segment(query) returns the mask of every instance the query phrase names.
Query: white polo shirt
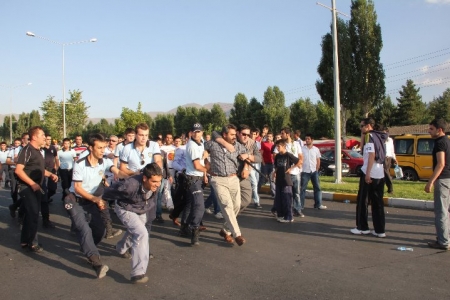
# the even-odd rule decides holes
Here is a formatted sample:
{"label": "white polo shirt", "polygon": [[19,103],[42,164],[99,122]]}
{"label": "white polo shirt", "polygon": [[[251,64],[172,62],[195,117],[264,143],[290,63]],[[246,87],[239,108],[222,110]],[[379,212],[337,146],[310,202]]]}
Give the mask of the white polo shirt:
{"label": "white polo shirt", "polygon": [[320,159],[321,155],[320,150],[315,146],[310,147],[312,148],[308,148],[305,144],[302,148],[303,159],[302,172],[308,173],[312,173],[316,171],[317,171],[317,159]]}
{"label": "white polo shirt", "polygon": [[[374,153],[375,151],[374,143],[369,143],[364,144],[363,153],[363,165],[361,169],[361,171],[365,174],[367,174],[367,168],[369,156],[369,153]],[[383,164],[377,163],[375,160],[374,162],[370,173],[370,177],[375,179],[379,179],[384,178],[384,168]]]}
{"label": "white polo shirt", "polygon": [[1,164],[5,164],[7,158],[8,152],[8,150],[2,151],[0,149],[0,162]]}
{"label": "white polo shirt", "polygon": [[125,145],[119,157],[120,161],[128,164],[127,167],[130,170],[135,172],[142,169],[148,164],[153,162],[153,156],[156,154],[161,154],[159,146],[156,142],[150,141],[147,148],[147,145],[142,152],[142,153],[135,148],[135,142]]}
{"label": "white polo shirt", "polygon": [[11,148],[7,155],[7,158],[10,158],[13,163],[14,163],[13,165],[9,165],[11,169],[15,169],[16,167],[16,165],[14,161],[14,158],[17,157],[23,147],[22,146],[18,146],[18,147]]}
{"label": "white polo shirt", "polygon": [[87,193],[92,194],[94,193],[102,180],[106,170],[108,170],[113,164],[109,160],[99,159],[97,166],[93,166],[88,162],[87,156],[76,161],[73,167],[73,172],[72,183],[69,191],[75,193],[75,189],[74,186],[75,182],[82,182],[82,187]]}
{"label": "white polo shirt", "polygon": [[193,161],[195,160],[199,160],[201,165],[204,166],[203,154],[204,152],[204,144],[202,143],[198,144],[198,143],[191,139],[190,139],[186,146],[185,160],[186,164],[186,175],[197,176],[202,176],[204,175],[202,171],[199,171],[195,169]]}

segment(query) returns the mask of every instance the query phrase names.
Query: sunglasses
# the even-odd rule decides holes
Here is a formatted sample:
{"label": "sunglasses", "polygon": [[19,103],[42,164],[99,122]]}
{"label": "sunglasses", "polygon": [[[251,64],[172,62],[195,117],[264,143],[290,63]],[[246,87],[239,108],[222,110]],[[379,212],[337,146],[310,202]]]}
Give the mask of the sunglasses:
{"label": "sunglasses", "polygon": [[141,165],[144,165],[145,162],[143,153],[141,153],[141,163],[140,161]]}
{"label": "sunglasses", "polygon": [[246,136],[250,137],[251,135],[252,134],[241,133],[242,136]]}
{"label": "sunglasses", "polygon": [[115,143],[119,141],[115,140],[110,140],[110,142],[114,142]]}

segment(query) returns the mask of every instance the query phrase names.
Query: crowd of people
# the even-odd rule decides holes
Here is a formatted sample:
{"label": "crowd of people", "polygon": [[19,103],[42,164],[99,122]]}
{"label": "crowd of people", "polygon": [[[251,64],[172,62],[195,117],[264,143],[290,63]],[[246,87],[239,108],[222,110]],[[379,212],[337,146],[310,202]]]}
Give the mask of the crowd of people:
{"label": "crowd of people", "polygon": [[[142,122],[134,128],[128,128],[122,136],[111,135],[107,138],[100,134],[92,134],[85,145],[81,136],[75,136],[74,144],[66,137],[58,148],[40,126],[32,127],[13,143],[9,150],[5,142],[1,143],[0,161],[5,172],[5,187],[10,188],[12,203],[9,207],[11,218],[17,218],[22,226],[20,244],[22,248],[38,253],[44,250],[38,239],[39,212],[41,213],[43,228],[55,228],[50,219],[49,205],[60,181],[64,206],[71,220],[71,230],[77,237],[82,251],[92,265],[98,278],[103,278],[109,269],[100,256],[97,246],[103,238],[113,238],[122,235],[122,230],[114,228],[110,213],[111,208],[126,229],[116,248],[118,255],[131,261],[131,283],[144,283],[148,281],[146,271],[150,257],[149,240],[152,222],[164,223],[162,212],[164,208],[169,210],[169,217],[174,225],[179,227],[179,236],[188,237],[192,246],[200,246],[201,232],[207,230],[202,221],[205,213],[214,214],[216,218],[225,220],[219,234],[225,243],[241,246],[247,243],[237,218],[250,204],[255,209],[261,209],[259,191],[263,185],[269,185],[274,202],[270,211],[279,223],[292,223],[295,217],[305,217],[304,212],[307,183],[311,181],[313,188],[314,208],[320,210],[328,209],[322,202],[319,174],[321,153],[314,143],[313,134],[307,133],[303,142],[300,130],[293,132],[287,126],[275,135],[267,125],[260,131],[245,125],[226,124],[221,131],[206,135],[201,124],[195,123],[184,138],[170,134],[149,139],[150,127]],[[390,158],[387,133],[371,118],[361,120],[361,145],[364,162],[361,171],[356,210],[356,228],[349,230],[353,235],[370,234],[382,238],[386,236],[383,197],[386,178],[386,159]],[[429,132],[436,141],[433,157],[433,175],[424,189],[429,193],[434,185],[437,240],[428,244],[434,248],[448,250],[448,222],[450,166],[450,141],[445,137],[445,121],[435,119],[430,125]],[[370,202],[374,230],[368,230],[368,206]],[[204,185],[209,185],[210,192],[205,202]],[[391,181],[388,190],[393,190]]]}

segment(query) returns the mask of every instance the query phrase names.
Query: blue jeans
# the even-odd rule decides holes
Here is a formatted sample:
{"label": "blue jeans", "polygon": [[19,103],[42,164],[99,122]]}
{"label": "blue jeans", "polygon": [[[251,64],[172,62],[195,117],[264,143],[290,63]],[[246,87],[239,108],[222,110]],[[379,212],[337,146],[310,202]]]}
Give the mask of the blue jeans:
{"label": "blue jeans", "polygon": [[202,179],[189,179],[189,175],[187,175],[189,183],[189,190],[185,190],[186,204],[183,214],[182,219],[182,223],[189,225],[190,229],[198,228],[199,227],[203,217],[205,209],[203,191],[201,187],[202,183]]}
{"label": "blue jeans", "polygon": [[313,186],[314,194],[314,208],[319,208],[322,204],[322,192],[321,192],[319,176],[317,171],[311,173],[301,172],[301,188],[300,195],[302,206],[303,208],[305,202],[306,188],[308,184],[309,180],[311,180]]}
{"label": "blue jeans", "polygon": [[212,204],[214,208],[214,214],[216,214],[221,211],[220,207],[218,203],[217,197],[214,190],[213,186],[211,184],[209,185],[210,189],[210,193],[204,204],[205,208],[209,208]]}
{"label": "blue jeans", "polygon": [[[255,204],[259,204],[258,186],[259,174],[252,168],[250,172],[250,179],[252,191],[252,199]],[[256,166],[255,167],[256,169]]]}
{"label": "blue jeans", "polygon": [[301,184],[300,174],[294,175],[291,174],[292,186],[293,203],[294,209],[298,211],[299,213],[303,208],[304,210],[304,201],[303,204],[300,200],[300,182]]}
{"label": "blue jeans", "polygon": [[[261,173],[265,175],[269,180],[270,183],[270,176],[273,171],[273,164],[262,164],[261,167]],[[264,181],[263,177],[261,175],[259,179],[258,186],[259,188],[263,185]]]}
{"label": "blue jeans", "polygon": [[439,179],[435,181],[434,188],[434,203],[435,223],[436,231],[439,244],[447,246],[449,245],[449,215],[450,199],[449,195],[450,189],[450,179]]}
{"label": "blue jeans", "polygon": [[149,260],[149,233],[145,225],[147,220],[146,213],[140,215],[126,210],[121,207],[116,203],[115,208],[116,215],[127,229],[123,237],[116,245],[116,250],[121,254],[123,254],[131,248],[132,259],[131,260],[131,277],[146,274]]}

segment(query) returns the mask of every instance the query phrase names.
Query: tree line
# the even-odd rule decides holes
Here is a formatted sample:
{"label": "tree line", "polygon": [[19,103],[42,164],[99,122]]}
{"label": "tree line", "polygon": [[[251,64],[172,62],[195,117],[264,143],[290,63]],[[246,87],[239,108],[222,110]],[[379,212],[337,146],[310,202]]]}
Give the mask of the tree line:
{"label": "tree line", "polygon": [[[87,121],[89,107],[82,99],[82,91],[69,91],[69,97],[66,102],[66,125],[68,138],[80,134],[86,139],[89,133],[122,134],[127,127],[134,127],[137,123],[145,122],[150,126],[152,135],[172,133],[176,135],[180,135],[189,131],[193,123],[200,122],[208,133],[214,130],[220,130],[223,125],[229,122],[236,125],[244,124],[260,129],[267,124],[273,132],[278,132],[285,126],[300,130],[304,133],[312,132],[316,139],[321,137],[334,138],[334,97],[332,29],[330,25],[330,31],[321,38],[322,56],[317,69],[320,78],[315,85],[321,100],[315,103],[308,98],[300,98],[286,107],[284,93],[276,86],[268,86],[261,102],[253,96],[249,101],[244,93],[236,93],[233,106],[228,117],[216,103],[210,110],[204,108],[186,107],[178,107],[175,114],[160,114],[153,118],[141,110],[141,103],[134,109],[123,107],[119,118],[111,125],[105,118],[96,124]],[[381,27],[378,22],[373,0],[351,0],[351,18],[347,21],[338,18],[337,27],[340,91],[341,131],[343,137],[360,134],[359,122],[361,118],[370,116],[387,127],[425,124],[435,117],[443,118],[450,121],[450,88],[446,89],[442,95],[427,103],[423,102],[419,87],[409,78],[399,91],[396,105],[386,93],[384,68],[380,60],[382,41]],[[13,117],[13,137],[19,137],[29,126],[40,125],[53,137],[59,140],[63,137],[63,104],[55,100],[54,96],[50,96],[41,104],[42,117],[37,109],[29,113],[22,113],[17,120]],[[8,139],[10,130],[9,117],[5,117],[0,133],[4,141]]]}

